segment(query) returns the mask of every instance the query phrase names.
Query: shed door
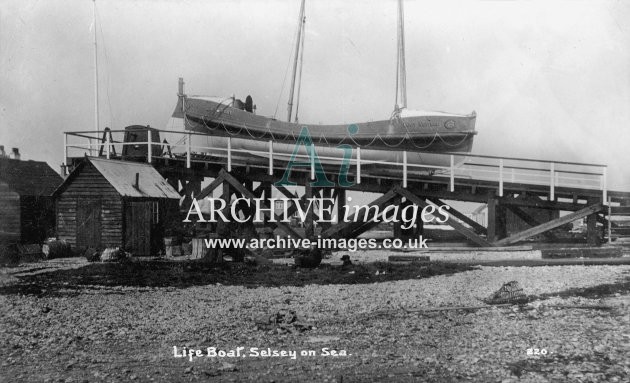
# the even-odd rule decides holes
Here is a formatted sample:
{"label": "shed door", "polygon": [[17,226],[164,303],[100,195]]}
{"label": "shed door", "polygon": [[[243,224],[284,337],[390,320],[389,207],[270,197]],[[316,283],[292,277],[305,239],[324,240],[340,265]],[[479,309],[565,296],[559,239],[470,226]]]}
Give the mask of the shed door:
{"label": "shed door", "polygon": [[77,200],[77,220],[76,224],[77,230],[77,247],[88,248],[86,247],[101,248],[101,200]]}
{"label": "shed door", "polygon": [[134,201],[128,203],[126,211],[126,240],[127,244],[126,248],[134,255],[146,256],[151,255],[151,206],[152,202],[148,201]]}

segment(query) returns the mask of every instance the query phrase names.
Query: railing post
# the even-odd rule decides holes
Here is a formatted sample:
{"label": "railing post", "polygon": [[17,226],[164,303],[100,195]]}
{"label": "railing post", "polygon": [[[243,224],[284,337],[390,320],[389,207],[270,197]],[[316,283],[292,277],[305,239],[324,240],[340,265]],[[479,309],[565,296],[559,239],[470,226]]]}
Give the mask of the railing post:
{"label": "railing post", "polygon": [[610,244],[612,241],[612,232],[611,228],[612,224],[612,210],[611,201],[609,197],[607,201],[608,207],[608,243]]}
{"label": "railing post", "polygon": [[109,159],[110,159],[110,145],[111,147],[110,139],[110,135],[108,131],[106,131],[105,134],[106,153],[106,158]]}
{"label": "railing post", "polygon": [[313,180],[315,179],[315,158],[314,160],[315,154],[315,147],[312,143],[310,148],[311,150],[310,157],[309,155],[311,162],[311,173],[310,177],[312,181]]}
{"label": "railing post", "polygon": [[357,184],[360,184],[361,182],[361,148],[359,147],[357,147],[357,164],[356,162],[357,170]]}
{"label": "railing post", "polygon": [[269,145],[269,170],[268,174],[271,175],[273,175],[273,141],[271,140],[268,141]]}
{"label": "railing post", "polygon": [[152,134],[151,130],[147,129],[147,133],[148,151],[147,162],[150,163],[152,162]]}
{"label": "railing post", "polygon": [[503,158],[499,159],[499,196],[502,197],[503,197],[503,168],[504,164],[503,163]]}
{"label": "railing post", "polygon": [[450,191],[453,192],[455,191],[454,184],[454,180],[455,178],[454,173],[455,169],[454,160],[454,155],[451,154],[450,157]]}
{"label": "railing post", "polygon": [[227,171],[230,172],[232,171],[232,165],[231,150],[232,152],[231,143],[231,137],[228,137],[227,142]]}
{"label": "railing post", "polygon": [[403,188],[407,188],[407,150],[403,151]]}
{"label": "railing post", "polygon": [[64,164],[67,165],[68,165],[68,137],[67,133],[64,133]]}
{"label": "railing post", "polygon": [[607,192],[607,167],[603,167],[602,172],[602,177],[601,175],[602,183],[602,194],[603,202],[606,203],[607,199],[608,201]]}
{"label": "railing post", "polygon": [[550,199],[551,201],[555,200],[556,173],[555,168],[555,163],[551,162],[553,163],[550,163]]}
{"label": "railing post", "polygon": [[186,166],[187,168],[191,168],[191,134],[189,133],[187,133],[186,148],[186,156],[187,154],[186,161]]}

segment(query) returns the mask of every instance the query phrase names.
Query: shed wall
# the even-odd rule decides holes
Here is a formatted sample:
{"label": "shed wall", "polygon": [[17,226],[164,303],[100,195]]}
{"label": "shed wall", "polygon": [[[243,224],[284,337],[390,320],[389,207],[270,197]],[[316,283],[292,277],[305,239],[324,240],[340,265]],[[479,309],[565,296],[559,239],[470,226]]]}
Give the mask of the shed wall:
{"label": "shed wall", "polygon": [[79,202],[86,203],[90,201],[100,201],[101,211],[100,221],[101,229],[100,233],[101,243],[92,245],[96,248],[113,247],[123,246],[123,225],[122,200],[117,191],[109,183],[91,164],[87,163],[60,194],[57,200],[57,235],[72,245],[77,246],[77,226],[82,223],[77,221],[77,207]]}
{"label": "shed wall", "polygon": [[21,224],[20,203],[20,196],[11,190],[6,183],[0,182],[0,244],[16,242],[20,241],[20,228]]}

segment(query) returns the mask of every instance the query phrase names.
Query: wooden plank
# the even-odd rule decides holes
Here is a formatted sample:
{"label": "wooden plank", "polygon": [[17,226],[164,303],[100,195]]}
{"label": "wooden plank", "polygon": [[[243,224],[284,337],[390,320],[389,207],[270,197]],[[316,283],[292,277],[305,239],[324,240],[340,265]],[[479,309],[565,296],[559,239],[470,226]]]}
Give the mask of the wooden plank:
{"label": "wooden plank", "polygon": [[[485,246],[490,247],[494,245],[489,242],[484,238],[480,236],[472,230],[466,227],[462,224],[456,221],[452,220],[447,220],[443,223],[434,221],[439,224],[450,226],[457,231],[475,243],[481,246]],[[430,205],[424,201],[420,198],[415,195],[408,190],[397,186],[394,190],[401,196],[406,198],[414,203],[419,206],[423,208]]]}
{"label": "wooden plank", "polygon": [[611,229],[612,234],[618,236],[630,236],[630,227],[617,227]]}
{"label": "wooden plank", "polygon": [[630,216],[630,206],[611,206],[611,214],[614,216]]}
{"label": "wooden plank", "polygon": [[580,247],[578,248],[559,248],[541,249],[541,254],[543,259],[556,258],[614,258],[622,256],[622,247]]}
{"label": "wooden plank", "polygon": [[438,205],[445,205],[449,206],[448,213],[459,219],[470,226],[479,234],[487,235],[487,229],[483,226],[468,217],[444,202],[438,198],[434,197],[430,197],[426,199],[428,199],[432,202]]}
{"label": "wooden plank", "polygon": [[209,195],[224,181],[224,177],[220,174],[218,177],[202,190],[201,191],[195,198],[198,200],[206,198]]}
{"label": "wooden plank", "polygon": [[[228,183],[238,191],[244,196],[251,199],[255,199],[256,198],[252,192],[248,190],[234,177],[223,169],[222,169],[220,173],[223,177],[226,183]],[[286,233],[296,238],[302,238],[302,236],[300,235],[289,226],[282,222],[274,222],[278,227]],[[265,209],[269,209],[266,203],[261,203],[262,207]],[[265,210],[264,213],[267,216],[271,217],[269,210]]]}
{"label": "wooden plank", "polygon": [[581,210],[542,224],[513,235],[511,236],[495,242],[495,245],[500,246],[506,245],[517,242],[563,225],[578,219],[585,217],[602,210],[603,206],[601,203],[596,203]]}
{"label": "wooden plank", "polygon": [[544,209],[560,210],[571,211],[575,211],[579,210],[583,208],[588,205],[582,204],[576,204],[564,202],[546,201],[538,199],[539,200],[527,199],[529,200],[507,197],[500,197],[499,200],[501,205],[506,206],[513,206],[530,207]]}
{"label": "wooden plank", "polygon": [[[357,211],[350,221],[346,222],[341,222],[331,227],[320,235],[325,238],[335,236],[339,236],[347,230],[353,230],[350,228],[363,225],[365,222],[353,222],[359,219]],[[382,196],[378,198],[369,204],[368,205],[368,210],[374,206],[378,206],[380,212],[382,211],[381,207],[388,202],[397,196],[396,192],[392,189]],[[337,219],[342,221],[342,216]]]}
{"label": "wooden plank", "polygon": [[430,262],[430,257],[428,256],[422,256],[402,255],[392,255],[388,257],[388,262]]}

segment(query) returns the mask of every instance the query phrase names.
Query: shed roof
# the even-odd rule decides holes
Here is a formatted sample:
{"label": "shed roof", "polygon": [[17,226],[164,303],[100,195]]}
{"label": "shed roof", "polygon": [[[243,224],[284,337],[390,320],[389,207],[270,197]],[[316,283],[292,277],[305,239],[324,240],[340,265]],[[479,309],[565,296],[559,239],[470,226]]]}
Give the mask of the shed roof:
{"label": "shed roof", "polygon": [[[139,197],[180,199],[180,195],[159,173],[155,168],[146,163],[112,160],[90,157],[89,160],[96,168],[109,182],[118,192],[121,196],[128,197]],[[138,174],[138,187],[135,186],[136,174]]]}
{"label": "shed roof", "polygon": [[[116,190],[122,197],[149,198],[157,198],[180,199],[179,193],[161,176],[157,170],[150,165],[145,163],[116,160],[109,160],[96,157],[85,157],[92,164]],[[66,185],[74,179],[76,175],[85,166],[85,162],[75,169],[66,180],[63,185],[58,188],[55,194],[58,194],[64,190]],[[138,174],[138,187],[136,187],[136,174]]]}
{"label": "shed roof", "polygon": [[14,159],[4,158],[0,158],[0,181],[6,183],[10,189],[21,195],[30,196],[50,196],[63,181],[63,178],[49,166],[46,162],[29,160],[25,161]]}

